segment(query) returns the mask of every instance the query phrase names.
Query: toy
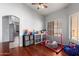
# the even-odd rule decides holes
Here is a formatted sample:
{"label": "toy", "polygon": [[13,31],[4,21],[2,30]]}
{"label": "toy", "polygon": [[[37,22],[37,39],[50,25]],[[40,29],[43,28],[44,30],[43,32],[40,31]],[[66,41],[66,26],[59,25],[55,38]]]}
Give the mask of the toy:
{"label": "toy", "polygon": [[27,35],[27,32],[29,31],[25,30],[23,34],[23,35]]}
{"label": "toy", "polygon": [[45,43],[46,46],[50,48],[57,48],[58,47],[58,43],[55,41],[53,41],[47,40]]}

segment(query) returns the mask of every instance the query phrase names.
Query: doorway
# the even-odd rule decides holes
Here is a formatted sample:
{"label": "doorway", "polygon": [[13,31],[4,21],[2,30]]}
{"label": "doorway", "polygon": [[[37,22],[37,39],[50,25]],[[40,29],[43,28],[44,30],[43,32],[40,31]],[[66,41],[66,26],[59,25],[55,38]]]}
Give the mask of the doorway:
{"label": "doorway", "polygon": [[13,15],[5,15],[7,16],[3,16],[2,19],[2,42],[3,42],[5,43],[1,46],[5,49],[3,49],[4,53],[10,53],[11,52],[10,49],[13,49],[20,46],[20,34],[19,36],[20,32],[19,34],[20,30],[19,29],[20,25],[19,27],[20,21],[21,20],[17,17]]}

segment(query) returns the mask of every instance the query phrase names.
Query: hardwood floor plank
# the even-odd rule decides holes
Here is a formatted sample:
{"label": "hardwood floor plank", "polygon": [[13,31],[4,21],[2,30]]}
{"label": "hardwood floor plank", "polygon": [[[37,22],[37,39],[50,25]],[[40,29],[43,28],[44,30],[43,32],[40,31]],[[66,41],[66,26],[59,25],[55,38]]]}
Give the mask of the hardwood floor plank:
{"label": "hardwood floor plank", "polygon": [[25,47],[19,47],[11,49],[10,50],[10,55],[7,56],[67,56],[67,55],[63,50],[58,54],[57,54],[52,50],[48,48],[47,48],[44,46],[40,44],[36,44],[38,45],[33,45]]}

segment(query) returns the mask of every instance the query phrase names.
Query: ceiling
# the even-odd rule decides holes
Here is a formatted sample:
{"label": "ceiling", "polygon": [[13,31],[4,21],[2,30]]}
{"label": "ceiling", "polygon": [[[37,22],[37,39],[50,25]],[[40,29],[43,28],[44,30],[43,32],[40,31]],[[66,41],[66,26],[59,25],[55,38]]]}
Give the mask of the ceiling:
{"label": "ceiling", "polygon": [[25,4],[27,5],[31,8],[35,10],[35,11],[41,15],[47,15],[58,10],[65,8],[68,4],[69,3],[47,3],[48,7],[48,8],[43,9],[39,9],[39,10],[33,5],[30,3]]}

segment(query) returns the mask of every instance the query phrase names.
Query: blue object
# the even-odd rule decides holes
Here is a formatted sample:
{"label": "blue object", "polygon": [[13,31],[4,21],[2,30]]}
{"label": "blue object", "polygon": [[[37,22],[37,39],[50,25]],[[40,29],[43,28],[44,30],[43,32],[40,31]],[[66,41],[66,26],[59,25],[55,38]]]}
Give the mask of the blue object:
{"label": "blue object", "polygon": [[[79,51],[79,45],[75,46],[78,48],[78,53]],[[79,56],[79,53],[78,54]]]}
{"label": "blue object", "polygon": [[36,34],[34,33],[36,32],[32,32],[32,35]]}
{"label": "blue object", "polygon": [[77,46],[74,48],[67,45],[64,46],[64,50],[68,55],[73,56],[75,56],[79,55],[79,45],[75,45]]}

